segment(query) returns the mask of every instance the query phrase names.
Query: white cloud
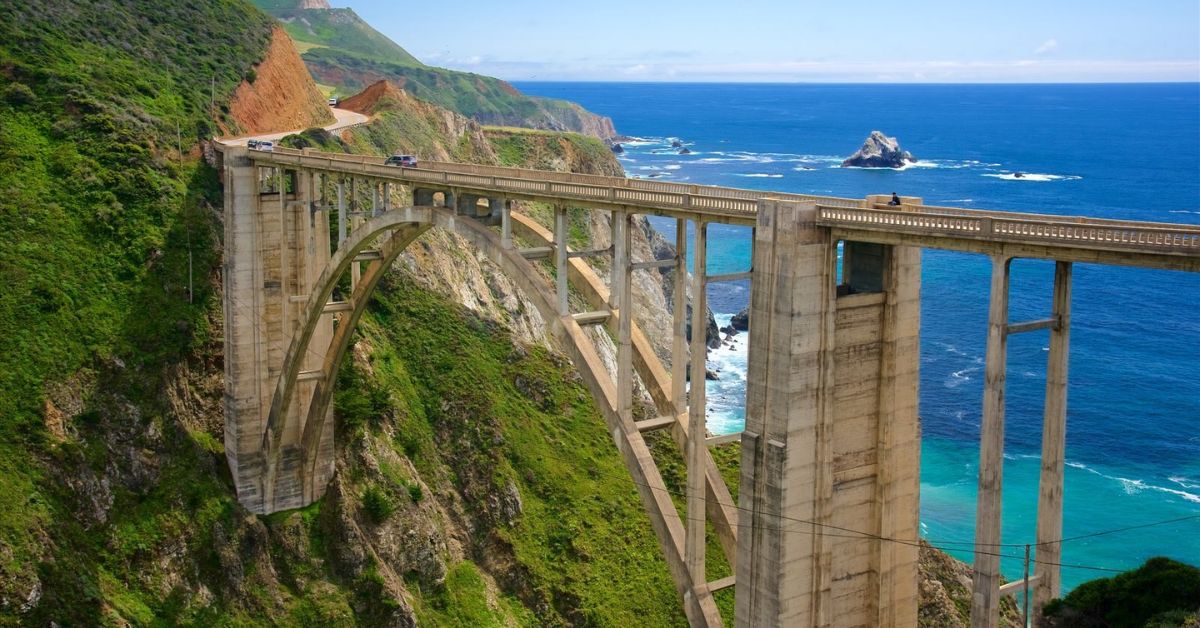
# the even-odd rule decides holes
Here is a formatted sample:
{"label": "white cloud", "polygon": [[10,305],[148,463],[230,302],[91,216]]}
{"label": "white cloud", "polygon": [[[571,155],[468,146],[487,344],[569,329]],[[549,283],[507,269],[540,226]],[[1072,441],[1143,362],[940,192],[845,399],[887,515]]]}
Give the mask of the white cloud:
{"label": "white cloud", "polygon": [[1050,38],[1041,44],[1033,53],[1038,55],[1045,54],[1055,51],[1060,46],[1055,38]]}
{"label": "white cloud", "polygon": [[1056,59],[1052,56],[1001,61],[962,60],[850,62],[800,60],[774,62],[756,61],[722,61],[714,63],[652,63],[630,60],[606,63],[583,59],[563,59],[550,63],[489,58],[485,55],[480,63],[473,65],[450,63],[446,65],[512,80],[607,80],[670,81],[773,82],[932,82],[938,83],[991,82],[1025,83],[1030,82],[1124,82],[1193,81],[1200,72],[1200,60],[1114,61]]}

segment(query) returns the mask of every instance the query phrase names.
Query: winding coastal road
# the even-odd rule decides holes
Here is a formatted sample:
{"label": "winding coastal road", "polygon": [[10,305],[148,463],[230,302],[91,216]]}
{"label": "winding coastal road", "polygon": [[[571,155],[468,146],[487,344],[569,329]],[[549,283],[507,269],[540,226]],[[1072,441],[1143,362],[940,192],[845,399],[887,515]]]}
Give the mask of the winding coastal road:
{"label": "winding coastal road", "polygon": [[[331,111],[335,117],[335,122],[323,127],[325,131],[334,132],[369,122],[369,116],[345,109],[331,108]],[[233,138],[222,138],[215,140],[222,144],[232,146],[245,146],[248,141],[252,139],[270,141],[277,141],[285,136],[301,132],[306,129],[297,129],[288,131],[271,133]]]}

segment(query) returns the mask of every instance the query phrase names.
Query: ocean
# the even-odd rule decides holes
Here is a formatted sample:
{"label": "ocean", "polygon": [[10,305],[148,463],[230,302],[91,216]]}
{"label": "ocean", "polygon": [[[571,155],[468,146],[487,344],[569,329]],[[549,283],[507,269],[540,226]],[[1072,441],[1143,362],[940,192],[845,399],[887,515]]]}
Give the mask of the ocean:
{"label": "ocean", "polygon": [[[568,99],[613,119],[619,132],[632,137],[619,159],[630,176],[746,188],[849,197],[892,193],[922,197],[926,203],[1001,210],[1200,224],[1200,84],[1076,85],[847,85],[560,83],[529,82],[516,85],[528,94]],[[1069,382],[1064,536],[1068,538],[1200,514],[1200,274],[1076,264],[1073,292]],[[923,253],[920,404],[922,426],[921,525],[925,538],[959,558],[971,562],[990,263],[984,256],[928,250]],[[1011,336],[1008,351],[1003,543],[1034,543],[1048,331]],[[1200,564],[1200,519],[1192,519],[1068,541],[1063,548],[1064,584],[1068,588],[1159,555]],[[708,358],[722,379],[708,384],[708,426],[715,434],[740,431],[744,417],[746,357],[744,334]],[[1039,319],[1049,314],[1053,262],[1014,261],[1010,313],[1011,320]],[[898,138],[919,162],[901,171],[839,168],[873,129]],[[747,228],[712,225],[709,237],[709,273],[737,272],[749,268],[750,234]],[[746,284],[712,285],[708,298],[720,325],[747,304]],[[1022,549],[1008,547],[1002,567],[1007,578],[1020,578]],[[652,218],[653,225],[673,240],[674,220]],[[675,138],[692,152],[683,156],[670,146]]]}

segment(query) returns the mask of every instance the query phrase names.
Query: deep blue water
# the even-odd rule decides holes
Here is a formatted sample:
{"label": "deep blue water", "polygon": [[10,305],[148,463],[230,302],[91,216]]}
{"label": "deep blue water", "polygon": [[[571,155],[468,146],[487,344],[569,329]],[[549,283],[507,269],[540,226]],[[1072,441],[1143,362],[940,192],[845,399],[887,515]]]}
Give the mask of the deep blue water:
{"label": "deep blue water", "polygon": [[[854,197],[895,191],[939,205],[1200,224],[1200,84],[1142,85],[786,85],[524,83],[517,86],[527,93],[570,99],[613,119],[619,132],[642,140],[627,143],[622,162],[629,175],[747,188]],[[1073,289],[1064,533],[1065,537],[1200,514],[1200,274],[1077,264]],[[969,562],[972,554],[949,542],[972,540],[990,262],[983,256],[927,250],[923,256],[920,411],[923,431],[922,527],[926,537]],[[1033,543],[1047,336],[1045,331],[1012,336],[1008,350],[1004,524],[1004,543]],[[1200,564],[1200,518],[1072,542],[1064,545],[1063,562],[1112,569],[1130,568],[1157,554]],[[709,425],[716,433],[740,430],[744,400],[744,344],[711,356],[723,379],[709,386]],[[1012,281],[1010,320],[1040,319],[1049,313],[1052,262],[1017,260]],[[874,128],[895,137],[922,162],[903,171],[837,168]],[[745,270],[749,263],[749,229],[715,225],[710,228],[710,273]],[[745,285],[710,287],[710,303],[721,319],[745,305]],[[1068,587],[1106,573],[1070,567],[1063,572]],[[667,138],[680,138],[693,153],[678,156]],[[1020,577],[1020,560],[1004,561],[1007,577]],[[674,221],[653,219],[655,226],[673,238]]]}

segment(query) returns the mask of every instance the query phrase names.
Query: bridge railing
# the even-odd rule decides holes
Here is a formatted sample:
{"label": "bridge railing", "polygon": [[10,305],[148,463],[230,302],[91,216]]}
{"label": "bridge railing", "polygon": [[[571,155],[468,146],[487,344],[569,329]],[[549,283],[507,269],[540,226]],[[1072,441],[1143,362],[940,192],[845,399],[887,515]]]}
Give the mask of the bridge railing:
{"label": "bridge railing", "polygon": [[1030,214],[1007,215],[1002,213],[971,210],[958,210],[952,214],[872,208],[857,209],[818,204],[818,225],[874,230],[887,230],[916,235],[926,235],[1098,248],[1123,248],[1189,255],[1200,254],[1200,226],[1166,225],[1159,223],[1138,223]]}
{"label": "bridge railing", "polygon": [[352,164],[364,174],[485,190],[504,190],[536,196],[637,206],[660,210],[683,210],[734,218],[740,221],[754,218],[760,198],[817,202],[820,224],[864,229],[901,231],[906,233],[1001,240],[1082,247],[1129,249],[1191,255],[1200,254],[1200,226],[1117,220],[907,204],[898,210],[888,205],[869,205],[865,200],[792,194],[605,176],[443,162],[422,162],[420,168],[401,168],[385,165],[383,157],[302,151],[281,148],[275,150],[275,159],[334,170]]}

